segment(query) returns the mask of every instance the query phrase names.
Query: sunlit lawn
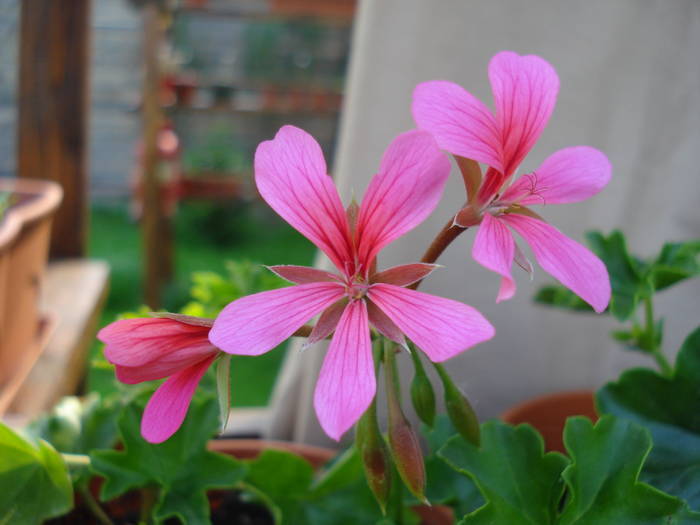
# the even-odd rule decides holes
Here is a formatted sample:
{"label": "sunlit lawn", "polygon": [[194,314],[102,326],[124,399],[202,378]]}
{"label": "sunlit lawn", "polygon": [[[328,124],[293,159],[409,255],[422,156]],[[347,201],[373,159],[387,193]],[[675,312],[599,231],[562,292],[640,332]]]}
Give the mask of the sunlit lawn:
{"label": "sunlit lawn", "polygon": [[[192,272],[205,270],[224,273],[226,260],[248,260],[264,264],[311,264],[314,252],[312,244],[261,205],[215,207],[204,203],[192,203],[181,206],[174,221],[175,253],[175,276],[164,295],[166,309],[176,311],[189,299],[190,277]],[[119,313],[136,310],[142,303],[142,277],[141,238],[138,226],[129,216],[126,203],[111,205],[94,205],[91,212],[90,256],[108,261],[111,267],[111,289],[101,321],[101,327],[114,320]],[[260,357],[237,357],[232,361],[233,393],[233,404],[239,406],[254,406],[266,404],[283,355],[284,349],[280,348]],[[90,371],[88,377],[88,389],[103,392],[113,391],[113,371],[106,366],[101,355],[101,345],[94,344],[91,361],[96,365]]]}

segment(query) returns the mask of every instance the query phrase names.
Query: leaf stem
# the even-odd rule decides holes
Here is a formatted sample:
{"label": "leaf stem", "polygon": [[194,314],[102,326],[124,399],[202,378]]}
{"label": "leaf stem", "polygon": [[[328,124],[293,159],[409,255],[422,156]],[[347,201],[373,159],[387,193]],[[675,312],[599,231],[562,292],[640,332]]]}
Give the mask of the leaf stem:
{"label": "leaf stem", "polygon": [[156,487],[150,486],[152,487],[145,487],[140,490],[141,496],[141,505],[139,521],[139,525],[147,524],[149,525],[153,523],[153,509],[156,502],[158,490]]}
{"label": "leaf stem", "polygon": [[90,465],[90,457],[87,455],[80,454],[60,453],[61,456],[65,464],[70,468],[79,468],[86,467]]}
{"label": "leaf stem", "polygon": [[103,525],[114,525],[114,523],[95,499],[88,486],[83,485],[78,489],[86,505],[98,521]]}
{"label": "leaf stem", "polygon": [[650,345],[649,351],[659,367],[663,375],[670,378],[673,374],[673,368],[664,354],[660,345],[657,341],[654,316],[654,310],[652,297],[647,297],[644,299],[645,315],[645,329]]}

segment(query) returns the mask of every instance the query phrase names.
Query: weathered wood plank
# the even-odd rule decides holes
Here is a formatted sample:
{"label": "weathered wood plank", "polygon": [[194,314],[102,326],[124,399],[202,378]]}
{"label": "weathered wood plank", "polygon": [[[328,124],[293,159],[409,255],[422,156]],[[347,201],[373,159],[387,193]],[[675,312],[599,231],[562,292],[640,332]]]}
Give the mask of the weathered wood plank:
{"label": "weathered wood plank", "polygon": [[43,310],[47,312],[55,324],[51,338],[12,402],[9,411],[32,417],[49,409],[63,396],[75,393],[81,384],[85,374],[89,349],[93,343],[103,305],[108,292],[109,266],[102,261],[80,259],[56,262],[49,265],[45,282]]}
{"label": "weathered wood plank", "polygon": [[82,256],[86,252],[88,207],[87,199],[88,103],[88,76],[90,37],[90,16],[91,0],[73,0],[66,2],[51,0],[22,0],[21,5],[19,68],[17,138],[17,160],[18,176],[52,180],[61,184],[64,191],[64,201],[54,220],[50,254],[56,257]]}

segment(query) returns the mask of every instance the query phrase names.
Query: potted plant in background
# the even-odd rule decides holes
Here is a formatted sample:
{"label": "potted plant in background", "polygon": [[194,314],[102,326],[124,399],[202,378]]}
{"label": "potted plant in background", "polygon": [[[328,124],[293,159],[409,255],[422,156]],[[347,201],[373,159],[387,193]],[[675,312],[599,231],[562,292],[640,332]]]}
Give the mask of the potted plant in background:
{"label": "potted plant in background", "polygon": [[2,211],[0,215],[0,415],[6,410],[42,350],[49,332],[50,320],[46,313],[40,311],[40,299],[43,278],[47,261],[52,218],[62,200],[62,189],[54,182],[15,178],[9,179],[0,179],[0,194],[2,198]]}

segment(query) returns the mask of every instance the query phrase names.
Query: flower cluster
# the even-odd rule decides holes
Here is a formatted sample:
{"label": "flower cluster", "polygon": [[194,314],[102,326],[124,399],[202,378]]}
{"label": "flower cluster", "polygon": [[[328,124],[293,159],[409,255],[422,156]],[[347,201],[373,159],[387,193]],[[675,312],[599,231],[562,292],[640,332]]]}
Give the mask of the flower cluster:
{"label": "flower cluster", "polygon": [[[310,320],[319,316],[310,333],[308,343],[331,339],[315,390],[314,403],[319,422],[328,435],[337,440],[365,414],[377,391],[372,345],[373,331],[405,348],[407,338],[433,362],[440,363],[494,336],[494,328],[477,310],[463,303],[414,290],[435,269],[434,258],[378,271],[377,256],[383,248],[421,223],[437,207],[450,171],[450,162],[441,149],[453,154],[464,177],[467,193],[466,205],[453,216],[452,233],[479,226],[471,253],[477,262],[502,276],[497,301],[512,298],[516,289],[511,273],[513,261],[530,272],[532,267],[514,241],[512,230],[525,239],[542,267],[601,313],[608,305],[611,289],[605,267],[595,255],[551,226],[528,206],[581,201],[599,192],[610,179],[610,166],[604,154],[587,146],[565,148],[548,157],[539,168],[516,179],[516,170],[541,134],[553,110],[560,82],[553,68],[541,58],[502,52],[493,57],[488,70],[494,96],[495,112],[460,87],[449,82],[429,82],[419,85],[414,92],[413,113],[419,129],[399,135],[388,147],[361,203],[344,207],[326,167],[320,146],[308,133],[288,125],[280,129],[274,139],[260,144],[255,155],[255,181],[260,194],[271,208],[324,252],[336,268],[334,272],[295,266],[274,266],[269,269],[296,285],[243,297],[229,304],[214,321],[172,315],[118,321],[99,332],[108,360],[116,365],[118,380],[133,383],[169,377],[151,398],[142,420],[142,435],[150,442],[163,442],[180,426],[199,380],[219,354],[262,355],[295,334]],[[484,175],[478,163],[487,167]]]}

